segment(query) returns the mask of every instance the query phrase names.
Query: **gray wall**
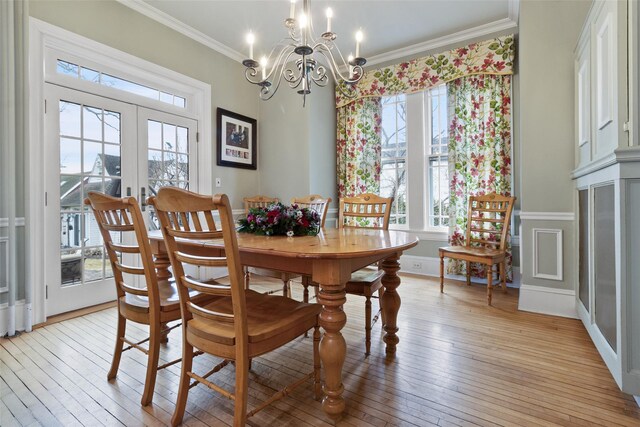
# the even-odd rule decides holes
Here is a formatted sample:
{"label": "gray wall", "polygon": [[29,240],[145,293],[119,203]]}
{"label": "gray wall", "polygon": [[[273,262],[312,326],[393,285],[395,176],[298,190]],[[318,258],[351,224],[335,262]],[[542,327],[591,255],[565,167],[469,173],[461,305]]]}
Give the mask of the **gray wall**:
{"label": "gray wall", "polygon": [[[569,175],[574,165],[574,72],[573,51],[592,1],[548,1],[522,0],[520,4],[519,59],[519,96],[515,99],[519,105],[520,117],[519,121],[521,166],[521,208],[523,212],[574,212],[575,190]],[[573,221],[522,220],[521,244],[524,260],[521,271],[523,284],[556,288],[573,289],[576,279],[575,275],[576,253]],[[533,228],[558,229],[563,230],[564,262],[562,281],[543,279],[533,277]],[[541,267],[555,265],[556,247],[547,240],[541,240],[538,252]]]}
{"label": "gray wall", "polygon": [[[287,203],[293,197],[299,197],[314,193],[337,200],[335,142],[335,107],[334,90],[331,84],[323,88],[312,86],[312,93],[307,96],[305,108],[302,97],[284,83],[270,101],[260,101],[260,149],[259,171],[260,187],[254,192],[276,197]],[[338,206],[332,202],[332,207]]]}
{"label": "gray wall", "polygon": [[[34,17],[65,29],[209,84],[212,89],[212,141],[208,142],[215,145],[216,125],[216,108],[221,107],[254,118],[258,118],[259,108],[257,93],[254,87],[245,81],[242,65],[219,53],[157,22],[150,19],[115,1],[58,1],[30,0],[30,16]],[[229,194],[234,208],[242,208],[242,197],[254,193],[259,186],[259,173],[255,171],[215,166],[215,149],[211,163],[213,178],[220,177],[222,181],[222,187],[218,189],[212,184],[213,190]]]}

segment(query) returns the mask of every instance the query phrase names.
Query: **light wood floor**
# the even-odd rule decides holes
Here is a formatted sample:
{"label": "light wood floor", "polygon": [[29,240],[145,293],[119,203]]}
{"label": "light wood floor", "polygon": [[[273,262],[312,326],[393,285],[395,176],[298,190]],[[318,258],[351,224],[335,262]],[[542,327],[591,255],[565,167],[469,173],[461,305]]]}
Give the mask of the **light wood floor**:
{"label": "light wood floor", "polygon": [[[533,314],[517,311],[517,290],[510,289],[506,296],[496,289],[493,307],[487,307],[484,286],[448,283],[442,296],[435,280],[404,276],[399,292],[403,300],[398,323],[400,342],[395,360],[385,360],[379,324],[374,327],[371,357],[364,359],[364,300],[352,296],[345,307],[350,320],[343,331],[348,345],[344,379],[347,410],[340,426],[443,425],[508,425],[512,426],[569,425],[640,426],[640,411],[631,397],[620,392],[579,321]],[[125,352],[116,381],[108,382],[106,376],[112,353],[116,311],[109,309],[52,324],[14,338],[0,340],[0,425],[67,425],[168,425],[174,407],[180,365],[159,372],[153,405],[143,409],[139,404],[143,387],[145,357],[140,351]],[[299,338],[280,350],[253,361],[250,407],[298,375],[311,371],[312,339]],[[251,426],[329,426],[318,402],[313,400],[310,382],[249,420]],[[201,385],[191,390],[184,425],[228,425],[232,422],[233,404]],[[177,328],[160,356],[165,362],[180,356],[180,336]],[[233,367],[228,367],[214,377],[220,385],[233,386]],[[215,363],[211,356],[199,356],[194,363],[203,373]],[[144,328],[131,323],[128,334],[141,340],[146,332]],[[297,297],[301,287],[294,285]]]}

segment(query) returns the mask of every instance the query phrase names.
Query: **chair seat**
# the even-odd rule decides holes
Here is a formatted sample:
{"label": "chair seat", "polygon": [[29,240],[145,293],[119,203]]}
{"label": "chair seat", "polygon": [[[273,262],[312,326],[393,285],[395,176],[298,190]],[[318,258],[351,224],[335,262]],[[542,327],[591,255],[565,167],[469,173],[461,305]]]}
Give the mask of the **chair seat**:
{"label": "chair seat", "polygon": [[505,257],[506,253],[505,251],[486,247],[453,246],[452,246],[438,248],[441,254],[449,254],[448,257],[458,257],[462,259],[467,259],[475,261],[484,262],[479,259],[491,259],[492,263],[500,262]]}
{"label": "chair seat", "polygon": [[[160,299],[160,312],[169,312],[178,311],[178,319],[180,310],[179,301],[179,297],[175,281],[162,280],[158,282],[158,287]],[[120,303],[132,310],[147,313],[149,310],[149,304],[148,297],[126,293],[125,296],[120,298]],[[214,297],[194,291],[189,291],[191,299],[199,304],[204,304],[206,301],[216,299]],[[215,281],[210,281],[206,283],[212,283]]]}
{"label": "chair seat", "polygon": [[[245,296],[247,317],[248,337],[249,343],[255,343],[264,341],[279,335],[297,336],[302,334],[312,327],[316,325],[317,317],[321,310],[321,304],[311,304],[299,302],[282,296],[261,294],[252,290],[245,290]],[[189,321],[187,327],[189,333],[207,340],[230,346],[235,345],[235,331],[232,323],[227,324],[212,321],[206,318],[200,317],[194,313],[194,318]],[[203,307],[214,312],[229,314],[233,313],[231,297],[223,297]]]}
{"label": "chair seat", "polygon": [[364,296],[370,296],[382,287],[381,280],[384,274],[384,270],[378,270],[377,267],[367,267],[353,273],[350,280],[346,284],[345,288],[347,293]]}

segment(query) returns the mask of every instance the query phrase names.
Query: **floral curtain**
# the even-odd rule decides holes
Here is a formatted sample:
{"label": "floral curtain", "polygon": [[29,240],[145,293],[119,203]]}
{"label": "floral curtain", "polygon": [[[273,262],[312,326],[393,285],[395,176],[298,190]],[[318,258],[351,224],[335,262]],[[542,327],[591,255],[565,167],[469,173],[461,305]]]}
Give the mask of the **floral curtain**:
{"label": "floral curtain", "polygon": [[350,103],[365,97],[377,97],[420,92],[432,87],[470,75],[513,75],[513,64],[515,53],[514,37],[510,35],[472,44],[439,54],[430,55],[384,68],[376,69],[365,72],[362,78],[357,84],[350,86],[343,83],[336,88],[336,107],[340,108]]}
{"label": "floral curtain", "polygon": [[[489,75],[474,75],[458,79],[448,84],[448,99],[450,119],[449,139],[450,207],[450,234],[449,239],[451,245],[464,245],[469,196],[496,193],[504,195],[511,195],[511,76]],[[466,274],[466,263],[450,259],[447,272],[451,274]],[[512,280],[510,236],[507,236],[507,279]],[[470,265],[474,276],[486,276],[484,265],[475,263]]]}
{"label": "floral curtain", "polygon": [[349,197],[366,192],[378,194],[380,187],[381,153],[381,100],[378,96],[369,98],[363,98],[337,109],[337,159],[338,193],[340,198]]}

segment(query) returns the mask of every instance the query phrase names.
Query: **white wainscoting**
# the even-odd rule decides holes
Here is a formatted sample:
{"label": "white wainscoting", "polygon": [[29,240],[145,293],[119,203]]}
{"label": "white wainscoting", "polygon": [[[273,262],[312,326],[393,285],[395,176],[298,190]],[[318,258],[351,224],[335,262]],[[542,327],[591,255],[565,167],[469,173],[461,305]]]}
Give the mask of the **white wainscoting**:
{"label": "white wainscoting", "polygon": [[0,305],[0,337],[1,337],[7,334],[9,325],[9,320],[12,316],[15,320],[15,324],[14,327],[15,331],[25,331],[25,324],[26,316],[31,316],[30,307],[27,311],[24,300],[16,301],[16,302],[14,307],[9,307],[6,303]]}
{"label": "white wainscoting", "polygon": [[[532,228],[533,240],[533,277],[543,279],[562,281],[563,279],[563,230],[559,229],[554,229]],[[540,250],[539,237],[544,234],[555,236],[556,242],[556,265],[554,273],[541,271],[540,267],[539,250]]]}
{"label": "white wainscoting", "polygon": [[538,286],[533,286],[525,284],[521,284],[520,289],[519,310],[578,319],[576,307],[576,299],[575,290],[560,289]]}
{"label": "white wainscoting", "polygon": [[[9,239],[6,235],[0,238],[0,255],[5,254],[0,259],[0,280],[0,294],[8,292],[9,275],[9,271],[8,267],[9,263]],[[15,220],[16,227],[25,227],[25,217],[17,217]],[[9,226],[8,218],[0,218],[0,228],[5,228]]]}
{"label": "white wainscoting", "polygon": [[9,260],[8,237],[0,237],[0,294],[8,292],[9,274],[8,268]]}
{"label": "white wainscoting", "polygon": [[[408,255],[402,255],[400,259],[401,272],[433,277],[439,277],[440,273],[439,272],[439,258],[435,257],[428,257]],[[520,288],[521,278],[519,267],[513,267],[513,283],[507,283],[507,286],[513,288]],[[462,280],[466,280],[465,276],[459,275],[454,275],[446,274],[445,279]],[[477,283],[486,284],[486,278],[472,277],[472,282]]]}

